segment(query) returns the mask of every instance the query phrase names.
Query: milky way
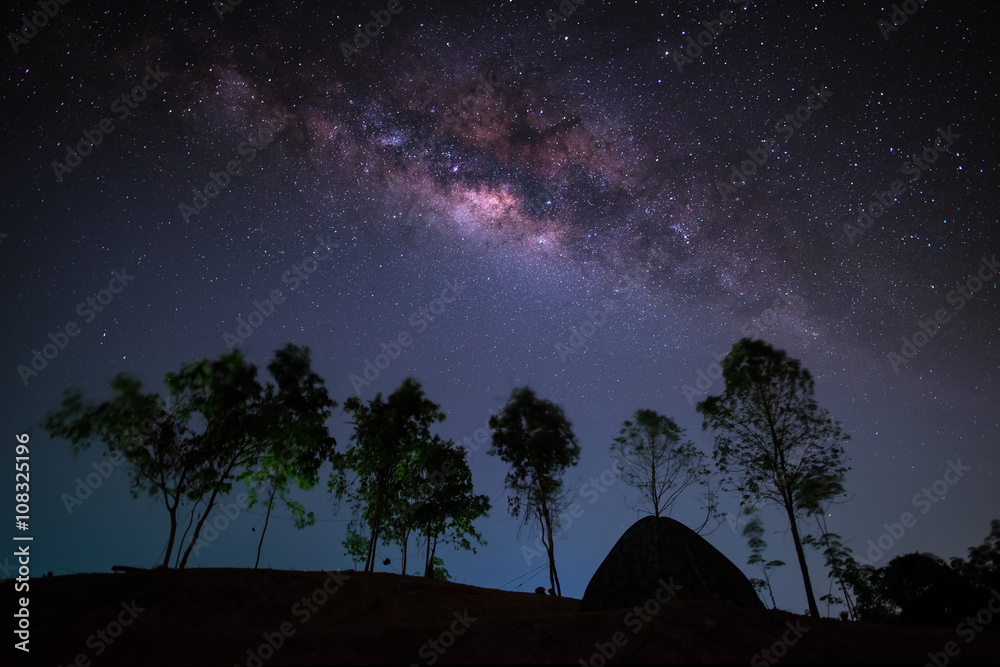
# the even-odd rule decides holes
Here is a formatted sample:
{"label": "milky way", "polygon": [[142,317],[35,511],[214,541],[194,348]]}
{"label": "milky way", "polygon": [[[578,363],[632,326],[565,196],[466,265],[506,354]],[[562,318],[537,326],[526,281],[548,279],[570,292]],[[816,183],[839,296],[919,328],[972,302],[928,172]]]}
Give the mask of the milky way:
{"label": "milky way", "polygon": [[[580,438],[584,457],[566,481],[585,481],[607,469],[610,439],[638,407],[676,418],[705,453],[712,449],[692,402],[722,388],[713,368],[734,342],[751,331],[803,362],[816,376],[819,400],[851,435],[850,501],[830,521],[856,550],[909,507],[910,498],[961,456],[973,469],[897,548],[953,556],[982,539],[996,510],[999,307],[996,280],[956,297],[999,250],[994,9],[927,2],[894,31],[884,28],[893,4],[586,1],[569,13],[556,2],[409,2],[355,50],[354,39],[388,2],[245,2],[221,12],[214,3],[68,3],[36,34],[8,48],[4,91],[5,190],[0,246],[5,314],[3,408],[7,432],[29,432],[53,454],[44,472],[49,569],[107,569],[113,524],[140,535],[127,546],[137,563],[153,562],[163,543],[160,508],[124,509],[127,479],[110,480],[80,514],[67,515],[59,497],[92,462],[45,436],[36,425],[66,386],[100,393],[114,372],[136,372],[151,391],[183,362],[223,354],[240,325],[277,288],[288,296],[239,345],[260,369],[286,341],[308,346],[333,396],[342,404],[366,362],[404,331],[415,343],[359,393],[391,392],[409,374],[450,414],[441,434],[461,442],[520,385],[564,406]],[[481,553],[447,552],[448,569],[469,583],[499,587],[530,569],[506,510],[503,466],[483,447],[469,453],[477,488],[494,500]],[[578,595],[612,543],[636,517],[614,486],[559,540],[568,594]],[[312,491],[302,501],[324,513],[320,527],[299,532],[285,525],[269,558],[276,568],[345,567],[340,545],[346,513],[335,514],[323,492]],[[439,295],[447,280],[466,285],[461,297],[416,332],[408,318]],[[88,321],[75,310],[123,269],[136,278]],[[81,332],[33,377],[19,372],[72,319]],[[240,544],[251,539],[248,523],[216,546],[200,565],[244,565]],[[735,563],[745,563],[746,541],[725,525],[711,538]],[[776,583],[780,606],[799,611],[802,583],[786,571]],[[914,355],[894,362],[938,310],[951,315]],[[65,160],[104,120],[112,125],[74,166]],[[19,1],[3,24],[13,31],[37,6]],[[792,562],[786,537],[780,531],[767,537],[776,557]],[[331,253],[301,273],[314,247],[325,241]],[[339,414],[334,433],[342,447],[351,435]],[[696,522],[692,503],[674,516]],[[927,154],[942,135],[953,141]]]}

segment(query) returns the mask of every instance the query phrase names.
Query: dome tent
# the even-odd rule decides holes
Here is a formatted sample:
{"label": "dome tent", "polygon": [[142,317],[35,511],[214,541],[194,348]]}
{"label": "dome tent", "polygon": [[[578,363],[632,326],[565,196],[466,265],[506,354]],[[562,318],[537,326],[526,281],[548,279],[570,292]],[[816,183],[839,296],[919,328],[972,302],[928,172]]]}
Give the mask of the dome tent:
{"label": "dome tent", "polygon": [[707,541],[685,525],[671,518],[647,516],[639,520],[624,533],[601,564],[589,583],[579,606],[578,611],[598,611],[628,608],[643,604],[654,597],[663,580],[676,585],[675,598],[680,599],[708,599],[748,608],[764,608],[751,583],[737,567]]}

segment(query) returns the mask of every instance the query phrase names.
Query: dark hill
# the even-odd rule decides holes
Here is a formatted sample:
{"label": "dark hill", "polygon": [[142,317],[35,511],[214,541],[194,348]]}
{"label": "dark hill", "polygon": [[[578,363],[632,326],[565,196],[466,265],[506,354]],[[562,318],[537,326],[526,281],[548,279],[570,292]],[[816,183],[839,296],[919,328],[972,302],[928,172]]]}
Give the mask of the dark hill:
{"label": "dark hill", "polygon": [[683,524],[671,518],[647,516],[639,520],[626,530],[593,576],[586,589],[580,605],[580,611],[599,611],[625,608],[643,604],[658,594],[660,599],[690,600],[694,599],[719,601],[753,609],[764,609],[749,579],[738,568],[704,538]]}
{"label": "dark hill", "polygon": [[[960,643],[961,654],[951,662],[994,661],[1000,656],[1000,635],[983,631],[967,644],[951,629],[896,628],[826,619],[814,621],[781,611],[743,609],[711,600],[675,600],[640,623],[634,611],[577,612],[578,599],[509,592],[393,574],[336,573],[231,569],[194,569],[181,571],[145,571],[122,574],[82,574],[39,579],[31,581],[31,664],[72,664],[80,653],[93,664],[247,664],[249,648],[265,659],[251,664],[420,663],[553,662],[570,663],[589,662],[599,647],[614,654],[613,662],[747,662],[788,633],[788,623],[807,629],[782,661],[875,662],[927,662],[927,652],[941,652],[948,641]],[[267,646],[265,635],[282,647],[272,654]],[[314,600],[311,611],[302,598]],[[445,652],[434,650],[431,640]]]}

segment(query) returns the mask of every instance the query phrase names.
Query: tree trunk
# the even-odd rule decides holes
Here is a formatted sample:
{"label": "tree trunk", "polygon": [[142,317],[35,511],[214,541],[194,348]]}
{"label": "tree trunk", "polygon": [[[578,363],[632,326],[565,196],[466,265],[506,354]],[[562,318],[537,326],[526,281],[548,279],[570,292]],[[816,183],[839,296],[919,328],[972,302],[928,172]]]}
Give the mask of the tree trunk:
{"label": "tree trunk", "polygon": [[178,569],[182,569],[185,567],[191,551],[196,543],[203,525],[207,519],[212,508],[219,489],[218,485],[216,485],[210,497],[206,508],[201,518],[196,526],[195,531],[189,544],[185,551]]}
{"label": "tree trunk", "polygon": [[254,569],[257,569],[259,562],[263,541],[268,525],[270,512],[273,506],[273,501],[276,491],[276,487],[272,487],[265,519],[265,524],[262,530],[258,546],[257,557],[255,562]]}
{"label": "tree trunk", "polygon": [[176,535],[177,527],[177,503],[172,508],[167,501],[167,507],[170,519],[170,531],[166,551],[162,565],[163,568],[168,568],[170,558]]}
{"label": "tree trunk", "polygon": [[803,578],[811,617],[819,619],[820,617],[809,576],[806,562],[798,531],[791,500],[789,498],[785,503],[797,556]]}
{"label": "tree trunk", "polygon": [[660,515],[659,497],[657,485],[656,468],[656,458],[655,443],[652,437],[650,439],[650,449],[653,453],[651,467],[651,494],[653,502],[654,517],[658,519]]}
{"label": "tree trunk", "polygon": [[[187,535],[194,523],[194,517],[197,507],[197,502],[192,507],[192,508],[187,526],[184,533],[183,533],[178,544],[183,545]],[[181,556],[181,551],[179,548],[175,560],[175,568],[177,567]]]}
{"label": "tree trunk", "polygon": [[543,532],[547,532],[546,549],[548,553],[549,561],[549,570],[551,589],[555,595],[561,596],[561,591],[556,570],[554,554],[554,537],[550,518],[543,505],[543,510],[544,514],[543,519]]}
{"label": "tree trunk", "polygon": [[[852,620],[856,620],[855,611],[847,585],[844,580],[841,570],[838,563],[841,554],[837,553],[835,557],[830,559],[835,576],[845,597],[845,604]],[[827,530],[826,529],[825,521],[821,522],[821,515],[817,515],[816,518],[818,526],[822,533],[827,549],[827,553],[831,553],[831,548]]]}
{"label": "tree trunk", "polygon": [[377,544],[380,532],[383,511],[388,482],[388,475],[383,472],[378,478],[379,492],[375,514],[373,518],[371,527],[372,533],[369,548],[369,552],[365,572],[373,572],[375,564],[377,548]]}
{"label": "tree trunk", "polygon": [[406,573],[407,554],[408,540],[408,531],[404,531],[403,541],[402,548],[402,559],[401,574],[405,575]]}
{"label": "tree trunk", "polygon": [[431,552],[431,541],[428,529],[428,534],[426,537],[427,542],[427,546],[425,560],[425,577],[433,578],[433,568]]}

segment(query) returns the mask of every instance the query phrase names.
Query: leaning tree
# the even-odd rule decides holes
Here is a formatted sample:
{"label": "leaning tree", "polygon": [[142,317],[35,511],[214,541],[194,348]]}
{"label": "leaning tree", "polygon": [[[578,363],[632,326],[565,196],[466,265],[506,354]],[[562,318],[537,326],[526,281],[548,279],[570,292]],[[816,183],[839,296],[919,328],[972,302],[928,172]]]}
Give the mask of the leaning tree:
{"label": "leaning tree", "polygon": [[772,503],[783,509],[787,517],[804,583],[810,614],[817,619],[819,614],[808,572],[798,520],[815,512],[822,503],[843,493],[844,474],[847,470],[843,445],[849,438],[816,402],[812,375],[798,361],[760,340],[743,338],[733,346],[723,365],[724,393],[707,397],[695,407],[703,417],[703,428],[716,430],[713,456],[726,483],[741,494],[741,505],[755,507],[762,503]]}
{"label": "leaning tree", "polygon": [[[51,436],[69,440],[77,453],[87,449],[95,442],[103,442],[109,455],[127,460],[133,498],[144,492],[161,496],[171,521],[162,567],[169,566],[173,548],[177,546],[176,566],[184,569],[209,515],[219,497],[229,493],[237,479],[249,479],[264,459],[297,481],[316,477],[309,468],[331,457],[335,443],[324,425],[336,403],[330,399],[320,379],[309,371],[309,350],[289,344],[277,352],[275,359],[268,367],[278,384],[262,387],[257,380],[257,367],[247,363],[238,349],[215,359],[183,364],[178,373],[167,373],[164,380],[173,401],[167,402],[154,393],[143,393],[139,379],[120,373],[110,381],[115,397],[98,403],[85,400],[79,389],[65,391],[60,409],[47,415],[43,425]],[[178,513],[189,505],[188,526],[177,542]],[[185,549],[184,542],[190,529],[194,530]]]}
{"label": "leaning tree", "polygon": [[489,424],[492,434],[492,446],[488,453],[497,456],[512,467],[506,476],[505,486],[515,494],[507,499],[511,517],[521,517],[523,526],[533,521],[537,522],[548,557],[550,582],[554,593],[561,596],[561,590],[556,570],[554,554],[554,533],[558,520],[558,503],[563,487],[561,476],[565,470],[579,461],[580,449],[570,423],[566,418],[561,407],[547,400],[538,398],[530,387],[514,388],[502,412],[490,417]]}

